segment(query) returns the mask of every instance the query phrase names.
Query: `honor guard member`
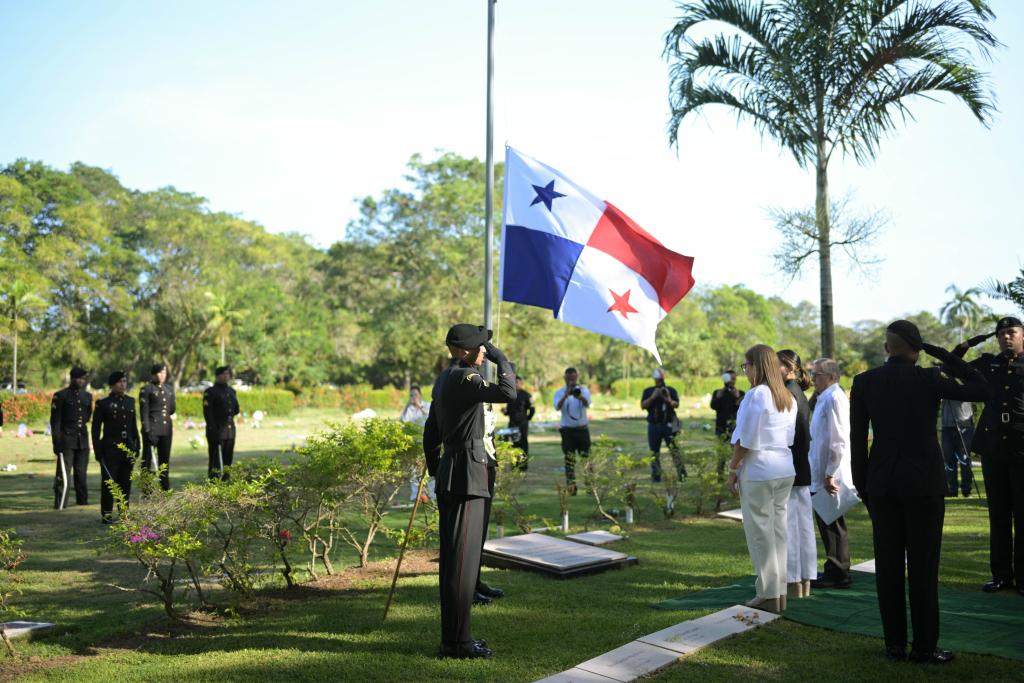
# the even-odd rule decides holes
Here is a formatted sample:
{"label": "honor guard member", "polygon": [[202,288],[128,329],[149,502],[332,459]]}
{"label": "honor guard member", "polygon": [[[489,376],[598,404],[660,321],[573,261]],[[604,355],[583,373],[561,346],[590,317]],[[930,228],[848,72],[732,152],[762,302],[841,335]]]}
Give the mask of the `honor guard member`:
{"label": "honor guard member", "polygon": [[143,467],[152,472],[159,472],[160,486],[165,491],[170,490],[169,475],[169,459],[172,445],[173,425],[171,418],[176,411],[174,390],[166,384],[167,371],[165,364],[154,364],[151,368],[151,381],[145,384],[139,391],[139,409],[142,431]]}
{"label": "honor guard member", "polygon": [[528,471],[529,447],[529,424],[535,415],[536,409],[532,396],[525,388],[523,377],[516,375],[516,398],[505,407],[504,411],[509,417],[509,427],[518,429],[519,439],[512,444],[522,451],[522,455],[514,465],[522,471]]}
{"label": "honor guard member", "polygon": [[71,380],[69,386],[53,394],[51,405],[50,426],[54,453],[57,457],[56,475],[54,484],[55,500],[55,509],[62,510],[67,505],[69,474],[73,469],[76,500],[77,505],[88,505],[87,473],[89,450],[89,439],[88,424],[92,416],[93,396],[87,390],[87,371],[77,366],[70,371]]}
{"label": "honor guard member", "polygon": [[[443,372],[436,382],[432,405],[424,431],[424,448],[429,472],[436,478],[437,501],[440,514],[440,590],[442,638],[440,656],[456,658],[489,657],[492,653],[484,641],[474,640],[471,635],[470,612],[479,571],[485,500],[491,496],[487,469],[488,456],[484,444],[484,403],[506,403],[516,398],[514,372],[506,356],[489,342],[492,333],[482,327],[459,323],[449,330],[445,341],[456,364]],[[480,373],[480,366],[486,357],[497,365],[498,384],[489,384]]]}
{"label": "honor guard member", "polygon": [[209,460],[208,465],[208,475],[210,479],[227,480],[229,476],[226,469],[232,465],[236,433],[234,418],[240,412],[236,392],[229,384],[232,377],[232,372],[229,366],[222,366],[215,369],[215,384],[204,392],[203,401],[203,411],[206,424],[206,436],[208,443]]}
{"label": "honor guard member", "polygon": [[970,347],[978,345],[992,336],[996,337],[1000,351],[998,355],[985,353],[969,363],[984,375],[992,391],[977,425],[971,449],[980,455],[987,497],[990,526],[990,561],[992,580],[982,586],[983,591],[992,592],[1013,588],[1016,579],[1016,591],[1024,597],[1024,451],[1021,436],[1024,432],[1024,325],[1019,318],[1005,317],[997,321],[995,333],[977,336],[957,346],[953,353],[962,357]]}
{"label": "honor guard member", "polygon": [[110,482],[114,482],[123,492],[126,502],[130,495],[132,469],[139,452],[140,443],[135,404],[135,400],[126,394],[127,378],[125,372],[112,372],[108,378],[111,394],[97,402],[91,432],[96,459],[101,464],[101,496],[100,509],[102,522],[111,524],[114,505],[114,498]]}
{"label": "honor guard member", "polygon": [[[852,478],[858,494],[867,507],[871,518],[876,569],[876,586],[887,657],[892,660],[906,660],[907,634],[904,575],[907,578],[913,638],[910,660],[921,663],[947,663],[954,657],[950,651],[937,649],[939,633],[938,577],[946,492],[945,464],[937,437],[936,425],[940,399],[985,400],[991,392],[981,373],[950,352],[923,342],[917,327],[907,320],[898,320],[887,327],[885,347],[889,357],[884,365],[855,376],[850,397],[850,427]],[[917,367],[921,350],[943,362],[942,369]],[[869,425],[873,436],[869,450]]]}

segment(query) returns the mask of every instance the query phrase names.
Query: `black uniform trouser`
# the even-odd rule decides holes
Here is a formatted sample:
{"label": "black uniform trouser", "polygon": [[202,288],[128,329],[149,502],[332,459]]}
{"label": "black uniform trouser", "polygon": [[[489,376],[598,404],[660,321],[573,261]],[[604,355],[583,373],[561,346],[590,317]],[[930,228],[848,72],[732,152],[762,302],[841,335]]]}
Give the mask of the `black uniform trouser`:
{"label": "black uniform trouser", "polygon": [[522,451],[523,455],[519,463],[522,467],[528,463],[529,447],[528,435],[529,433],[529,421],[525,420],[520,422],[510,422],[509,426],[514,427],[519,429],[520,437],[518,441],[513,444]]}
{"label": "black uniform trouser", "polygon": [[998,446],[994,451],[982,456],[982,471],[986,489],[990,527],[990,562],[993,580],[1016,581],[1024,585],[1024,452],[1014,453],[1012,449]]}
{"label": "black uniform trouser", "polygon": [[444,492],[437,495],[440,518],[440,556],[439,579],[441,610],[442,644],[451,646],[458,645],[467,645],[473,641],[470,626],[470,612],[479,571],[482,529],[486,498],[466,496]]}
{"label": "black uniform trouser", "polygon": [[677,474],[677,479],[681,480],[688,476],[687,471],[681,457],[680,451],[676,442],[676,434],[671,425],[664,423],[647,423],[647,434],[649,449],[652,453],[651,470],[652,481],[661,481],[662,471],[660,456],[661,444],[665,444],[670,452]]}
{"label": "black uniform trouser", "polygon": [[160,472],[159,476],[161,489],[167,492],[170,488],[169,477],[169,462],[172,446],[172,434],[156,436],[156,444],[151,444],[149,436],[143,434],[143,467],[151,472]]}
{"label": "black uniform trouser", "polygon": [[906,561],[914,652],[929,656],[937,646],[939,633],[938,575],[945,505],[944,496],[899,497],[895,496],[868,496],[869,511],[872,522],[876,572],[876,586],[886,646],[906,646],[907,640],[904,576],[904,557]]}
{"label": "black uniform trouser", "polygon": [[571,486],[575,485],[575,466],[577,457],[588,457],[591,445],[591,440],[588,426],[560,428],[561,446],[564,455],[565,473],[567,484]]}
{"label": "black uniform trouser", "polygon": [[969,450],[974,432],[972,423],[967,423],[963,426],[943,426],[941,430],[941,446],[945,462],[947,486],[947,493],[951,496],[955,496],[958,488],[958,469],[959,471],[959,486],[965,498],[970,495],[973,479]]}
{"label": "black uniform trouser", "polygon": [[225,439],[217,439],[207,434],[208,446],[208,475],[209,479],[215,479],[228,480],[229,476],[225,469],[231,466],[233,459],[233,453],[235,442],[235,438]]}
{"label": "black uniform trouser", "polygon": [[101,488],[100,507],[101,517],[105,519],[111,519],[114,508],[114,499],[109,480],[113,480],[122,491],[126,500],[130,497],[131,489],[131,475],[135,459],[123,453],[112,453],[100,456],[101,476]]}
{"label": "black uniform trouser", "polygon": [[77,505],[88,505],[87,471],[89,456],[89,450],[84,448],[76,449],[64,449],[56,457],[56,472],[54,484],[55,502],[55,509],[60,510],[66,507],[70,487],[72,483],[71,475],[73,471],[73,483]]}
{"label": "black uniform trouser", "polygon": [[[841,516],[830,524],[826,524],[815,511],[814,516],[825,551],[825,560],[823,570],[823,576],[828,579],[837,580],[846,580],[850,578],[850,557],[848,543],[848,535],[845,517]],[[820,491],[815,495],[829,495]]]}
{"label": "black uniform trouser", "polygon": [[[485,499],[482,527],[481,542],[481,555],[488,536],[489,523],[495,490],[496,470],[496,464],[489,460],[487,466],[488,486],[489,498]],[[482,561],[478,567],[475,590],[481,588],[482,584],[480,576],[481,573]]]}

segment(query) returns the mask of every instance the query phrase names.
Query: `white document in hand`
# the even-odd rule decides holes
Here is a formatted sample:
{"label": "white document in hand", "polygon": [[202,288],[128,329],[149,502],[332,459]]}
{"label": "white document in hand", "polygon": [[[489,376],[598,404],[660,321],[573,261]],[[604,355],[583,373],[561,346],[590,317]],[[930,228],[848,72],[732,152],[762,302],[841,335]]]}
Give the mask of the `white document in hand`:
{"label": "white document in hand", "polygon": [[826,524],[830,524],[860,502],[855,489],[846,484],[844,480],[839,480],[839,492],[835,495],[831,495],[822,487],[811,497],[813,510]]}

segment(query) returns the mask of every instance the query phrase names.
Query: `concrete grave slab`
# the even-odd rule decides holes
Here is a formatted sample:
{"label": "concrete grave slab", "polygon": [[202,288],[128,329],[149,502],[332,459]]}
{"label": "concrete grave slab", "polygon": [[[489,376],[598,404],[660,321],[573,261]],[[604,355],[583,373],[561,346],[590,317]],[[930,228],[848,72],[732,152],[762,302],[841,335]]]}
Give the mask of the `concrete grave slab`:
{"label": "concrete grave slab", "polygon": [[564,578],[636,564],[636,558],[622,553],[536,533],[531,533],[489,540],[484,544],[483,563],[487,566],[499,568],[515,568],[533,570]]}
{"label": "concrete grave slab", "polygon": [[857,571],[867,573],[875,574],[876,572],[875,562],[874,558],[866,561],[850,567],[850,571]]}
{"label": "concrete grave slab", "polygon": [[4,628],[5,632],[9,638],[14,638],[26,635],[33,631],[51,628],[56,624],[45,622],[14,621],[4,623]]}
{"label": "concrete grave slab", "polygon": [[612,683],[615,679],[586,671],[577,667],[534,682],[537,683]]}
{"label": "concrete grave slab", "polygon": [[736,509],[723,511],[719,512],[716,516],[722,518],[729,519],[742,522],[743,519],[742,510],[738,508]]}
{"label": "concrete grave slab", "polygon": [[622,540],[622,536],[603,530],[597,530],[599,531],[585,532],[565,536],[566,539],[594,546],[598,546],[617,541]]}
{"label": "concrete grave slab", "polygon": [[747,631],[777,619],[779,615],[747,607],[734,606],[700,618],[680,623],[657,632],[641,637],[638,641],[677,652],[682,655],[689,654],[701,648],[724,638]]}
{"label": "concrete grave slab", "polygon": [[576,668],[624,683],[659,670],[674,663],[682,656],[677,652],[638,641],[634,641],[580,664]]}

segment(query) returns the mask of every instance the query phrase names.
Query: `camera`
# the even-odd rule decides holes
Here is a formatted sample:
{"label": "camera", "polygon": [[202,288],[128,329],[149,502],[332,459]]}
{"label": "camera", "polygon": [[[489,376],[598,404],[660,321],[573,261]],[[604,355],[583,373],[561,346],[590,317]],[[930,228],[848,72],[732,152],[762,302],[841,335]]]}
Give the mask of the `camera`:
{"label": "camera", "polygon": [[580,387],[574,387],[572,390],[571,395],[577,398],[581,397],[581,391]]}

